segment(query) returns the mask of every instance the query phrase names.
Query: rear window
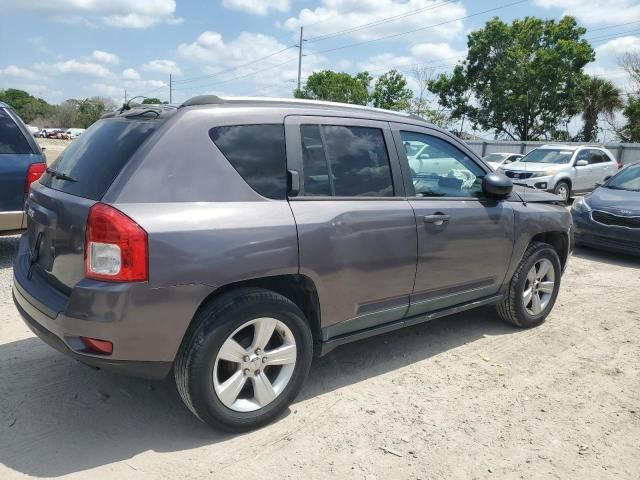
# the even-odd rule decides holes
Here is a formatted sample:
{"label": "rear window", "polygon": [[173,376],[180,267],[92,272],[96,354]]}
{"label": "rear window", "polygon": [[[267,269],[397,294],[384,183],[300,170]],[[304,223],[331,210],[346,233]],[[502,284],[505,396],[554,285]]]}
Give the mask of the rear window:
{"label": "rear window", "polygon": [[33,153],[31,148],[27,140],[18,126],[5,109],[0,108],[0,154],[29,154]]}
{"label": "rear window", "polygon": [[210,130],[209,134],[215,144],[235,169],[256,192],[265,197],[273,199],[285,199],[287,187],[286,174],[286,157],[284,128],[283,124],[259,124],[257,125],[241,125],[217,127]]}
{"label": "rear window", "polygon": [[50,167],[53,171],[69,176],[72,180],[61,179],[50,173],[45,173],[40,181],[44,185],[60,191],[94,200],[100,200],[124,166],[131,158],[143,142],[153,134],[163,122],[156,120],[134,119],[119,118],[121,119],[105,119],[97,122],[69,145],[66,149]]}

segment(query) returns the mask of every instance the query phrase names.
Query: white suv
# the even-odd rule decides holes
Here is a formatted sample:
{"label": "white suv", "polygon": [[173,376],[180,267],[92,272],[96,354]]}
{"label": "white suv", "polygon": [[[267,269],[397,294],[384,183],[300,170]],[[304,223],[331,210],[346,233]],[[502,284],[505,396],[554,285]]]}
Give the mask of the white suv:
{"label": "white suv", "polygon": [[511,178],[514,184],[521,185],[552,192],[561,196],[567,201],[572,194],[588,192],[594,189],[596,185],[617,173],[619,165],[609,151],[601,147],[588,145],[580,146],[554,145],[544,145],[529,152],[521,160],[499,168],[498,171]]}

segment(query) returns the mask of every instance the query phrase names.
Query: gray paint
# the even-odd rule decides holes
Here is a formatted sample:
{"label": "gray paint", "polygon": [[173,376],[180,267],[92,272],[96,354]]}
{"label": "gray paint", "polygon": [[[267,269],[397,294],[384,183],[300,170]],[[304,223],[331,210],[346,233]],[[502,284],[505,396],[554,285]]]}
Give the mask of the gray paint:
{"label": "gray paint", "polygon": [[[319,297],[323,340],[357,338],[364,332],[380,332],[466,308],[497,301],[533,236],[543,232],[561,232],[569,238],[570,215],[563,207],[540,203],[524,203],[515,191],[506,200],[474,199],[427,199],[414,196],[403,147],[396,139],[399,128],[427,131],[455,144],[488,172],[489,168],[459,140],[443,131],[405,115],[336,106],[256,102],[180,108],[138,151],[114,182],[103,199],[131,217],[149,233],[149,282],[128,284],[100,282],[83,279],[85,223],[89,209],[94,202],[36,185],[27,203],[33,212],[29,222],[29,235],[22,240],[14,268],[18,288],[14,289],[17,303],[37,322],[72,347],[78,334],[114,341],[112,360],[172,362],[193,315],[209,295],[221,287],[244,280],[268,278],[275,275],[303,274],[313,282]],[[251,189],[210,140],[207,132],[214,126],[257,123],[285,123],[289,169],[300,168],[301,151],[297,127],[302,121],[381,127],[389,152],[396,196],[392,198],[317,198],[292,197],[289,201],[267,200]],[[32,280],[25,280],[29,256],[39,232],[43,232],[41,255]],[[444,228],[424,223],[423,216],[443,211],[451,218]],[[62,302],[48,302],[49,314],[33,305],[47,302],[47,288],[63,298]]]}

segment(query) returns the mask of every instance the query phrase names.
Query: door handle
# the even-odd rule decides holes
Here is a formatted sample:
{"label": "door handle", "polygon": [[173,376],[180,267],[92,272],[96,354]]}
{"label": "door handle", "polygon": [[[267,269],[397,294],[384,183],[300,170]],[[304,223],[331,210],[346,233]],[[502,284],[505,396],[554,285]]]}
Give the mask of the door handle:
{"label": "door handle", "polygon": [[450,219],[449,215],[440,213],[439,213],[431,215],[427,215],[423,217],[424,223],[429,224],[433,224],[437,226],[440,226],[448,222]]}

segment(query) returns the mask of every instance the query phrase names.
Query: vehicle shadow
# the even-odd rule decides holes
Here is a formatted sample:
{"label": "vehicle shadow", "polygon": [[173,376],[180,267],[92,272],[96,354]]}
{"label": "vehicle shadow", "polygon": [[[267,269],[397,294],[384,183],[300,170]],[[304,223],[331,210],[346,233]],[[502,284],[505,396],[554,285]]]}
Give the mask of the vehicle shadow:
{"label": "vehicle shadow", "polygon": [[613,252],[585,247],[577,247],[573,250],[573,255],[579,258],[596,262],[600,262],[623,267],[633,267],[640,268],[640,256],[636,256],[620,253]]}
{"label": "vehicle shadow", "polygon": [[[0,345],[0,463],[16,471],[33,476],[55,477],[130,459],[144,451],[173,452],[232,440],[232,436],[214,431],[196,419],[183,405],[170,378],[160,382],[146,381],[93,370],[52,350],[35,337]],[[513,334],[521,331],[500,322],[494,309],[485,308],[437,320],[344,346],[315,361],[305,387],[296,402],[300,402],[351,384],[395,370],[489,335]]]}

